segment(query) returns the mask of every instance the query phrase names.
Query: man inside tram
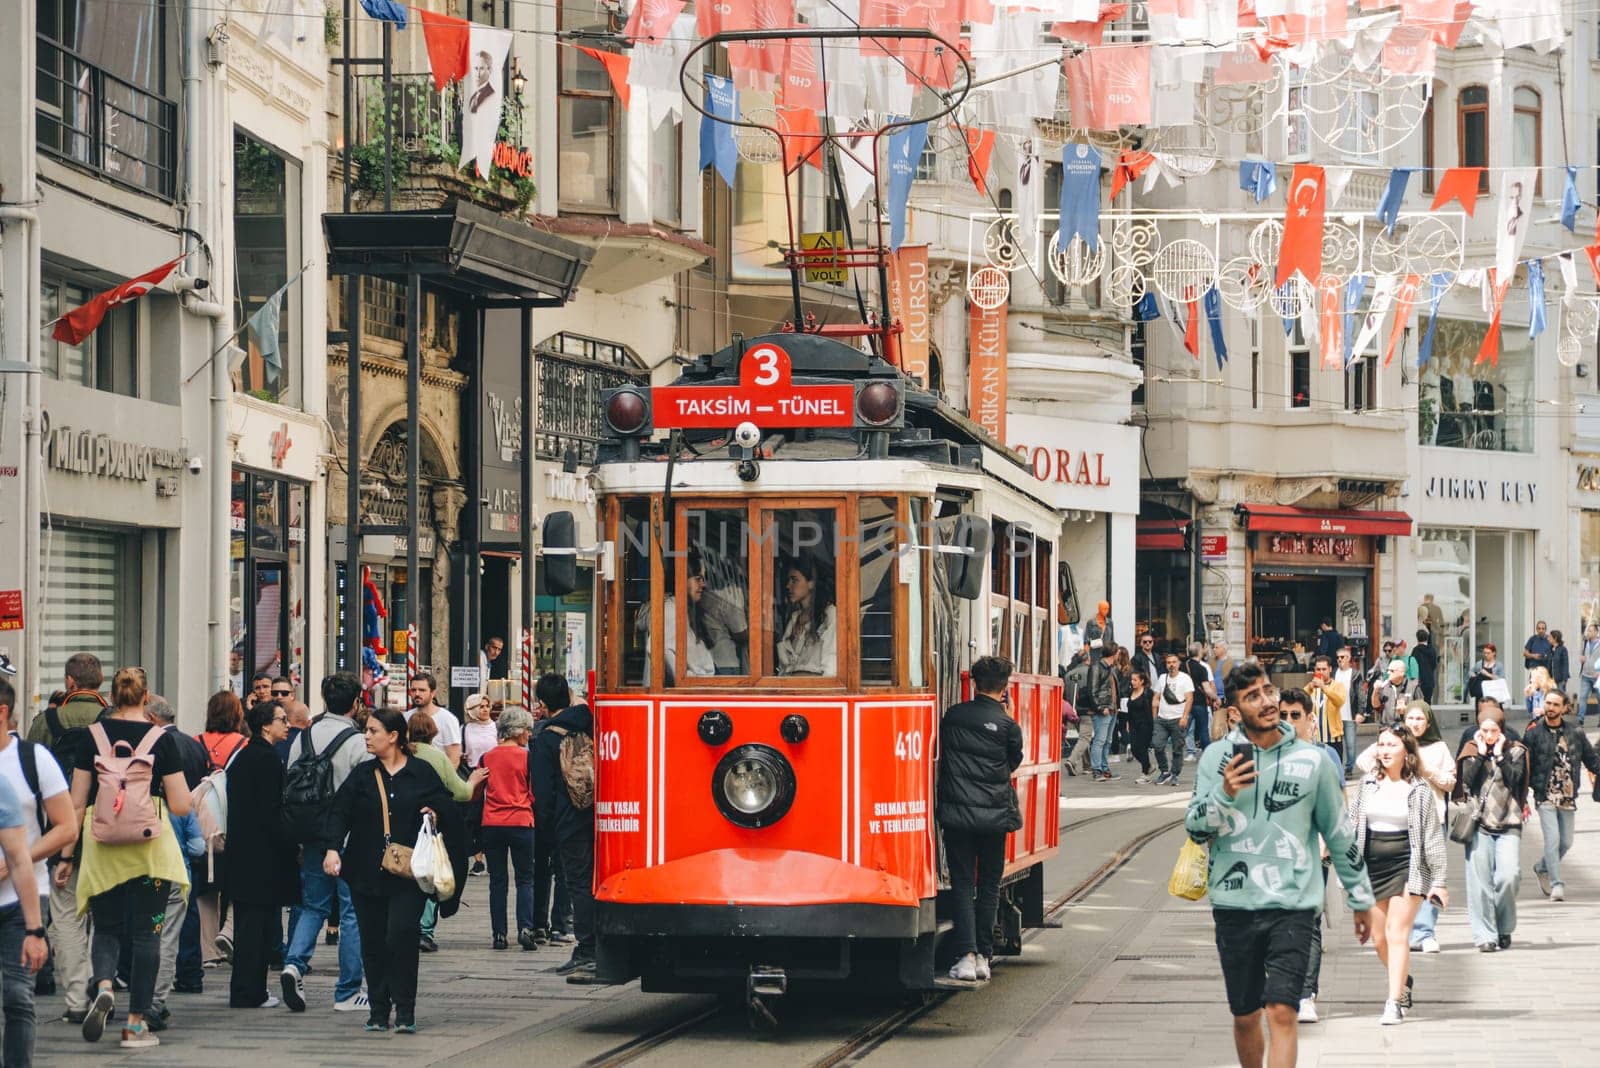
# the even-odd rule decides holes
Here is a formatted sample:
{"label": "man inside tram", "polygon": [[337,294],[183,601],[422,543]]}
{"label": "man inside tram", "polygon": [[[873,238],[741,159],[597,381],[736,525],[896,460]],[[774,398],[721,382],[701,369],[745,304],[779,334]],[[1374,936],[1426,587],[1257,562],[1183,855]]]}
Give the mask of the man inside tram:
{"label": "man inside tram", "polygon": [[783,619],[776,640],[775,659],[778,675],[832,676],[837,674],[837,615],[834,597],[834,577],[831,565],[812,554],[784,558],[779,563],[776,575],[785,595]]}

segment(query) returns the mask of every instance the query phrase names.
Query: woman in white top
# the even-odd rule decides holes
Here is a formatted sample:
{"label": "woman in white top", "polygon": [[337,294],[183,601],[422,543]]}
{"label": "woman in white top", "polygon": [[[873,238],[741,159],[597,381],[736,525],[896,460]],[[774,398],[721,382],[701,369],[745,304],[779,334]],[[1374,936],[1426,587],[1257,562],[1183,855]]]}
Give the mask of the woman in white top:
{"label": "woman in white top", "polygon": [[1413,983],[1409,975],[1410,935],[1418,908],[1426,896],[1442,907],[1448,903],[1444,836],[1431,785],[1423,777],[1416,736],[1404,728],[1384,727],[1375,745],[1376,768],[1361,781],[1351,808],[1357,847],[1363,852],[1374,895],[1374,944],[1388,974],[1387,999],[1381,1021],[1384,1025],[1403,1023],[1404,1011],[1410,1007]]}
{"label": "woman in white top", "polygon": [[469,771],[477,768],[484,754],[497,745],[497,728],[492,718],[492,704],[484,694],[471,694],[466,699],[463,712],[466,721],[463,727],[463,756]]}
{"label": "woman in white top", "polygon": [[[1456,763],[1449,744],[1443,740],[1429,705],[1425,702],[1418,701],[1409,704],[1404,716],[1404,725],[1416,740],[1419,754],[1421,778],[1433,789],[1438,815],[1443,822],[1445,800],[1455,786],[1457,775]],[[1378,769],[1377,744],[1369,745],[1357,758],[1356,765],[1363,774],[1369,774]]]}
{"label": "woman in white top", "polygon": [[785,560],[779,571],[783,578],[788,608],[776,646],[776,662],[778,675],[801,675],[832,676],[837,674],[837,613],[833,598],[833,574],[815,559],[807,557]]}

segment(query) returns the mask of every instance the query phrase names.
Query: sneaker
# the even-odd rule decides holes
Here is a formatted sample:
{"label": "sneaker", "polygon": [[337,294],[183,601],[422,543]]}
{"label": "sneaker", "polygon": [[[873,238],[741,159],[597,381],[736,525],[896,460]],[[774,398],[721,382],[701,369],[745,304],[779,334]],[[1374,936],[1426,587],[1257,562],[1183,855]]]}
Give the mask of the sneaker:
{"label": "sneaker", "polygon": [[1118,774],[1108,772],[1101,774],[1102,781],[1108,782],[1120,780],[1121,776]]}
{"label": "sneaker", "polygon": [[231,966],[233,962],[234,945],[232,939],[228,935],[219,933],[214,940],[215,947],[225,962]]}
{"label": "sneaker", "polygon": [[992,974],[990,958],[979,953],[976,958],[975,964],[976,976],[979,981],[988,981],[992,978]]}
{"label": "sneaker", "polygon": [[975,953],[967,953],[952,966],[949,972],[950,978],[958,981],[975,982],[978,977]]}
{"label": "sneaker", "polygon": [[1108,757],[1108,763],[1120,763],[1122,758],[1118,755],[1113,754]]}
{"label": "sneaker", "polygon": [[543,940],[553,945],[567,945],[576,943],[576,937],[571,931],[565,930],[556,930],[549,933],[548,937]]}
{"label": "sneaker", "polygon": [[58,1020],[71,1025],[81,1025],[84,1021],[87,1015],[87,1010],[77,1010],[67,1009]]}
{"label": "sneaker", "polygon": [[325,944],[331,946],[337,946],[339,943],[339,929],[335,927],[325,929]]}
{"label": "sneaker", "polygon": [[1174,772],[1168,784],[1169,786],[1176,787],[1181,786],[1179,774]]}
{"label": "sneaker", "polygon": [[1191,752],[1186,754],[1185,762],[1195,762],[1196,758],[1196,754]]}
{"label": "sneaker", "polygon": [[433,936],[424,933],[419,936],[419,949],[421,952],[432,953],[437,952],[439,948]]}
{"label": "sneaker", "polygon": [[486,874],[487,870],[485,862],[481,859],[475,859],[469,869],[469,876],[482,876]]}
{"label": "sneaker", "polygon": [[354,995],[342,1001],[335,1001],[334,1010],[340,1012],[347,1012],[368,1011],[370,1003],[366,991],[359,991]]}
{"label": "sneaker", "polygon": [[170,1012],[164,1008],[157,1010],[153,1010],[145,1016],[144,1022],[151,1032],[159,1033],[167,1029],[170,1022]]}
{"label": "sneaker", "polygon": [[212,958],[204,961],[202,965],[203,969],[208,970],[216,969],[227,962],[219,958]]}
{"label": "sneaker", "polygon": [[495,950],[503,950],[507,949],[509,944],[506,935],[497,933],[492,936],[492,948]]}
{"label": "sneaker", "polygon": [[594,957],[582,956],[575,953],[570,959],[556,969],[556,974],[566,976],[585,969],[593,973],[595,965]]}
{"label": "sneaker", "polygon": [[1512,942],[1512,936],[1509,934],[1500,934],[1498,937],[1498,948],[1502,950],[1510,949]]}
{"label": "sneaker", "polygon": [[567,984],[580,985],[598,983],[596,963],[593,958],[585,958],[569,973],[565,976]]}
{"label": "sneaker", "polygon": [[1490,953],[1497,952],[1500,948],[1498,944],[1494,942],[1486,942],[1477,944],[1478,951],[1482,953]]}
{"label": "sneaker", "polygon": [[1064,769],[1070,777],[1075,777],[1079,774],[1077,769],[1070,761],[1063,764]]}
{"label": "sneaker", "polygon": [[1135,779],[1137,785],[1148,785],[1154,783],[1159,785],[1161,780],[1155,779],[1148,775],[1146,775]]}
{"label": "sneaker", "polygon": [[518,944],[526,951],[536,950],[540,944],[536,936],[536,932],[532,929],[525,928],[519,931],[517,938]]}
{"label": "sneaker", "polygon": [[368,1032],[386,1032],[390,1029],[387,1021],[373,1019],[369,1019],[364,1026],[364,1030]]}
{"label": "sneaker", "polygon": [[1397,1000],[1387,1000],[1379,1023],[1384,1026],[1401,1024],[1405,1018],[1403,1012]]}
{"label": "sneaker", "polygon": [[1560,902],[1564,901],[1564,885],[1558,883],[1553,885],[1549,893],[1550,900],[1553,902]]}
{"label": "sneaker", "polygon": [[1423,939],[1420,945],[1420,952],[1427,954],[1436,954],[1441,952],[1440,944],[1435,937],[1429,936]]}
{"label": "sneaker", "polygon": [[203,983],[188,984],[175,982],[171,988],[172,992],[184,994],[202,994],[204,991]]}
{"label": "sneaker", "polygon": [[1301,998],[1299,1005],[1298,1020],[1301,1023],[1314,1023],[1319,1022],[1319,1018],[1314,997]]}
{"label": "sneaker", "polygon": [[146,1023],[122,1028],[120,1046],[126,1049],[138,1049],[154,1047],[160,1045],[160,1040]]}
{"label": "sneaker", "polygon": [[553,932],[545,928],[539,927],[528,929],[534,942],[541,945],[554,942]]}
{"label": "sneaker", "polygon": [[411,1020],[396,1020],[393,1030],[395,1034],[417,1034],[417,1029],[415,1022]]}
{"label": "sneaker", "polygon": [[306,1008],[304,997],[302,976],[298,968],[293,965],[286,965],[279,976],[282,990],[282,1001],[292,1012],[304,1012]]}
{"label": "sneaker", "polygon": [[1408,975],[1405,988],[1397,1002],[1397,1003],[1402,1010],[1408,1010],[1412,1008],[1413,1003],[1412,999],[1414,982],[1414,977]]}
{"label": "sneaker", "polygon": [[100,989],[91,1003],[82,1021],[82,1035],[85,1041],[93,1043],[102,1037],[107,1019],[115,1007],[114,993],[109,986]]}
{"label": "sneaker", "polygon": [[278,997],[268,994],[265,1000],[256,1007],[266,1009],[279,1007],[282,1003]]}
{"label": "sneaker", "polygon": [[1536,865],[1533,870],[1542,893],[1547,897],[1552,895],[1553,885],[1549,876],[1542,868]]}

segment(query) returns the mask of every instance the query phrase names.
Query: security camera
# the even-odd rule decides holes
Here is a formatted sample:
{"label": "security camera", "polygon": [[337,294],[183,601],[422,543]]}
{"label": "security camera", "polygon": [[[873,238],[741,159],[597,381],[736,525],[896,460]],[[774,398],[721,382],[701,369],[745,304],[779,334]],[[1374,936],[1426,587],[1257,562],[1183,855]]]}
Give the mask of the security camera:
{"label": "security camera", "polygon": [[199,293],[209,288],[209,282],[207,278],[181,275],[174,278],[173,283],[174,290],[179,293],[189,292],[194,293]]}
{"label": "security camera", "polygon": [[202,471],[204,464],[202,455],[193,455],[188,458],[187,463],[188,470],[192,473],[198,474]]}
{"label": "security camera", "polygon": [[753,449],[760,443],[760,430],[753,422],[743,421],[736,427],[734,434],[734,442],[743,449]]}

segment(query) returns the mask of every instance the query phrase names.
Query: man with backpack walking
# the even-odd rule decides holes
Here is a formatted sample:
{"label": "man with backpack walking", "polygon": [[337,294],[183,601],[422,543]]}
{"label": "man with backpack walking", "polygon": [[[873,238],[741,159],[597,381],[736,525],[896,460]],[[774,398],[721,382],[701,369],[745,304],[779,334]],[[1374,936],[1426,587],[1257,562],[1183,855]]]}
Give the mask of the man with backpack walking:
{"label": "man with backpack walking", "polygon": [[[284,818],[292,835],[302,843],[321,842],[323,814],[330,808],[334,794],[357,766],[369,759],[355,715],[361,707],[361,682],[354,674],[342,672],[325,677],[320,688],[326,711],[296,738],[285,777]],[[326,920],[336,912],[339,924],[339,978],[334,990],[334,1010],[344,1012],[366,1012],[369,1004],[364,990],[360,937],[348,883],[324,873],[321,849],[305,848],[301,871],[302,905],[290,934],[281,976],[282,1000],[291,1011],[302,1012],[306,1007],[302,979]]]}
{"label": "man with backpack walking", "polygon": [[594,981],[596,962],[595,907],[592,887],[594,839],[594,783],[593,714],[586,704],[572,704],[569,686],[562,675],[547,672],[536,681],[535,697],[554,713],[530,745],[536,836],[553,835],[572,906],[577,943],[569,960],[556,971],[575,983]]}
{"label": "man with backpack walking", "polygon": [[[92,653],[80,652],[68,658],[64,670],[66,695],[56,708],[48,709],[31,723],[25,740],[48,748],[62,769],[75,768],[80,747],[88,743],[87,728],[104,716],[108,704],[99,692],[104,680],[101,662]],[[49,942],[54,955],[54,970],[67,1007],[62,1019],[75,1024],[83,1022],[89,1006],[88,985],[90,974],[88,913],[79,914],[77,906],[78,868],[72,866],[54,871],[50,885]]]}

